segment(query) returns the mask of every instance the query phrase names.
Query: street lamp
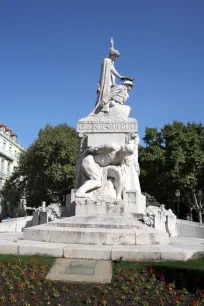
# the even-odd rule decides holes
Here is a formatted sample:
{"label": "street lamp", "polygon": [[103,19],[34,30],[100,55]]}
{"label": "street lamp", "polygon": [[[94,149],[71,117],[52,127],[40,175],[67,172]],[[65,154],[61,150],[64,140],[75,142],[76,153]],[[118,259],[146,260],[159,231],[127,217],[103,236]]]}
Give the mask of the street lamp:
{"label": "street lamp", "polygon": [[180,197],[180,190],[177,189],[175,192],[175,195],[177,199],[177,218],[179,218],[179,211]]}

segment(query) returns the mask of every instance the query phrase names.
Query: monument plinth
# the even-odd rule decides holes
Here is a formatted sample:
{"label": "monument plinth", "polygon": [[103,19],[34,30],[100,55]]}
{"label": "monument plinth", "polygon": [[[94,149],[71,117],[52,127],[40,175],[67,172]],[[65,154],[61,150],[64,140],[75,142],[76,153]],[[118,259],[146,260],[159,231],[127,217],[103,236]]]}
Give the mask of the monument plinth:
{"label": "monument plinth", "polygon": [[[114,44],[112,40],[109,56],[102,63],[100,80],[98,86],[98,95],[96,104],[93,112],[86,117],[79,120],[76,128],[80,138],[80,151],[78,155],[76,169],[76,183],[74,188],[71,193],[71,203],[75,205],[75,216],[56,221],[43,225],[25,229],[24,234],[24,239],[45,241],[72,244],[105,245],[139,245],[168,244],[169,240],[168,234],[147,226],[135,217],[145,214],[146,204],[146,198],[141,193],[139,178],[138,148],[139,142],[137,120],[129,117],[131,109],[126,103],[133,85],[133,78],[122,76],[117,72],[114,66],[114,62],[120,55],[118,51],[114,49]],[[115,81],[115,76],[123,81],[119,86]]]}

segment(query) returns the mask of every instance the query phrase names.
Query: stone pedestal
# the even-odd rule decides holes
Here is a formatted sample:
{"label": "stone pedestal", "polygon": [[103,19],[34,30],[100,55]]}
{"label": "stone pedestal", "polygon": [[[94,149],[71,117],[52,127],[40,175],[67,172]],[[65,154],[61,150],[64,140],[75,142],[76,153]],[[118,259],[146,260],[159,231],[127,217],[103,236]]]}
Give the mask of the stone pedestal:
{"label": "stone pedestal", "polygon": [[94,201],[90,200],[91,199],[81,198],[77,199],[74,197],[71,202],[75,202],[75,214],[76,216],[83,215],[87,215],[89,216],[93,214],[96,215],[104,215],[125,216],[129,216],[138,214],[143,215],[146,207],[146,197],[140,194],[136,191],[134,191],[134,200],[130,199],[126,194],[124,200],[119,200],[110,198],[110,199],[106,198],[102,198]]}
{"label": "stone pedestal", "polygon": [[133,190],[126,190],[124,194],[125,208],[126,213],[139,214],[144,214],[146,207],[146,197],[137,191]]}
{"label": "stone pedestal", "polygon": [[[71,203],[75,202],[76,205],[75,210],[76,215],[105,214],[124,215],[137,214],[144,214],[146,206],[146,198],[141,193],[139,180],[138,147],[138,137],[137,132],[138,128],[136,119],[113,116],[98,115],[96,116],[89,116],[78,121],[77,130],[81,139],[81,160],[78,160],[78,172],[76,190],[72,190]],[[123,178],[124,187],[122,193],[122,197],[120,201],[116,201],[115,197],[105,193],[101,196],[96,196],[91,198],[82,199],[84,198],[79,198],[75,201],[75,192],[83,183],[80,182],[81,178],[80,165],[83,158],[83,153],[90,147],[96,147],[104,144],[109,145],[115,144],[119,146],[132,145],[136,149],[132,156],[126,158],[123,165],[119,165],[122,174],[125,168],[126,173]]]}
{"label": "stone pedestal", "polygon": [[39,211],[34,211],[33,213],[32,226],[40,225],[39,224]]}
{"label": "stone pedestal", "polygon": [[107,199],[100,199],[97,201],[92,201],[88,199],[81,199],[75,200],[76,206],[75,210],[76,216],[81,216],[100,215],[104,215],[121,216],[125,216],[125,208],[123,200],[109,199],[105,198]]}
{"label": "stone pedestal", "polygon": [[127,137],[129,133],[137,133],[137,120],[132,118],[126,118],[107,116],[101,116],[90,116],[79,120],[77,126],[77,131],[81,137],[86,137],[86,143],[88,147],[93,146],[107,144],[112,144],[114,143],[120,145],[125,145],[128,141]]}
{"label": "stone pedestal", "polygon": [[46,211],[41,211],[39,215],[40,216],[39,220],[40,218],[40,224],[43,224],[48,223],[48,212]]}

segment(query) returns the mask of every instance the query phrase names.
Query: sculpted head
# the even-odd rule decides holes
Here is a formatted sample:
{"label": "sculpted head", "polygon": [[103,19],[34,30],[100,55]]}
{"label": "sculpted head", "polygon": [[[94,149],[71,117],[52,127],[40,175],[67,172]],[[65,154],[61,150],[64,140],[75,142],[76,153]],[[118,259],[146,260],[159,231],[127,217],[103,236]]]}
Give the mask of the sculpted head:
{"label": "sculpted head", "polygon": [[127,91],[133,90],[132,89],[133,85],[132,81],[126,80],[125,80],[123,84],[127,89]]}
{"label": "sculpted head", "polygon": [[114,48],[114,41],[112,37],[111,39],[111,46],[109,50],[109,55],[108,57],[113,61],[115,61],[118,57],[119,59],[120,54],[119,51]]}
{"label": "sculpted head", "polygon": [[119,59],[120,55],[119,51],[114,49],[115,48],[110,48],[109,53],[109,58],[113,61],[115,61],[118,57]]}
{"label": "sculpted head", "polygon": [[125,154],[126,156],[131,155],[134,153],[134,149],[132,145],[130,144],[128,144],[121,147],[121,152]]}

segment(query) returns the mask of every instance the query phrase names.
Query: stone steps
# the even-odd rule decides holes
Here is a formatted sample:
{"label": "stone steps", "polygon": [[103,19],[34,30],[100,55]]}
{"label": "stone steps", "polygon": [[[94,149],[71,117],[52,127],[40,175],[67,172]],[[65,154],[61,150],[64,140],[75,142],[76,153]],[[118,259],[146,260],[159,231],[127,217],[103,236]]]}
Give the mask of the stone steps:
{"label": "stone steps", "polygon": [[118,216],[117,217],[111,216],[99,216],[77,216],[69,218],[64,218],[56,222],[56,221],[24,229],[23,236],[24,240],[39,241],[58,243],[74,244],[101,245],[165,245],[169,243],[169,239],[168,234],[161,232],[149,227],[138,221]]}
{"label": "stone steps", "polygon": [[23,240],[15,237],[15,232],[12,240],[11,236],[7,237],[5,232],[2,236],[0,232],[0,254],[29,255],[33,256],[37,255],[42,256],[49,256],[53,257],[82,259],[105,260],[109,260],[119,258],[121,255],[125,261],[147,261],[154,260],[152,261],[168,260],[173,261],[177,260],[184,261],[191,259],[195,259],[204,256],[204,239],[181,238],[175,237],[170,238],[170,244],[161,246],[157,245],[136,246],[114,245],[116,246],[104,245],[94,245],[72,244],[68,244],[44,242]]}
{"label": "stone steps", "polygon": [[52,226],[65,227],[86,228],[98,228],[125,229],[140,228],[141,226],[141,222],[140,222],[136,219],[119,216],[101,215],[92,215],[90,216],[78,216],[63,218],[56,221],[51,222]]}

